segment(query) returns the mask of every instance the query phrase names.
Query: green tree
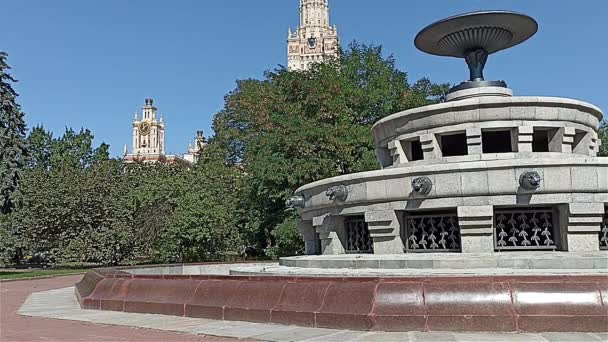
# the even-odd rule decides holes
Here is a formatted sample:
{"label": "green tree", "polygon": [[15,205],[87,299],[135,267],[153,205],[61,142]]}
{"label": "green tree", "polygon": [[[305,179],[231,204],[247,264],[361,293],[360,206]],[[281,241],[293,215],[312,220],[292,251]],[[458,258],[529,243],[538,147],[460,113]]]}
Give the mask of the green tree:
{"label": "green tree", "polygon": [[[122,170],[121,163],[108,161],[108,146],[102,143],[99,147],[93,148],[93,136],[89,130],[82,129],[78,134],[68,128],[62,137],[56,138],[42,127],[38,126],[31,131],[26,140],[29,150],[26,167],[22,172],[20,201],[25,204],[1,220],[3,234],[8,237],[4,241],[5,259],[13,262],[36,261],[64,262],[69,261],[95,261],[111,264],[127,257],[120,255],[126,248],[115,248],[119,242],[111,241],[113,235],[127,231],[126,227],[130,222],[122,204],[124,198]],[[114,242],[113,249],[105,247]]]}
{"label": "green tree", "polygon": [[24,206],[13,213],[12,218],[14,229],[13,236],[19,236],[25,243],[25,251],[23,257],[27,260],[55,263],[76,262],[95,262],[107,265],[114,265],[130,257],[134,249],[133,231],[130,226],[131,213],[128,209],[126,193],[124,188],[121,162],[114,160],[100,162],[85,170],[74,167],[65,167],[49,170],[39,168],[30,170],[22,185]]}
{"label": "green tree", "polygon": [[172,262],[187,262],[222,259],[226,252],[237,251],[243,242],[239,230],[243,218],[239,204],[239,189],[241,176],[237,169],[225,166],[221,161],[214,161],[200,164],[187,171],[185,179],[188,189],[177,198],[175,209],[169,221],[167,229],[162,233],[157,251],[159,261]]}
{"label": "green tree", "polygon": [[52,133],[46,130],[41,126],[37,126],[32,129],[27,139],[28,145],[30,149],[30,156],[27,164],[31,168],[54,169],[52,168],[66,167],[79,168],[83,169],[92,167],[96,162],[109,160],[109,145],[102,142],[98,147],[93,147],[94,136],[90,130],[82,128],[79,132],[75,132],[72,128],[66,128],[64,134],[58,138],[54,138]]}
{"label": "green tree", "polygon": [[608,120],[603,120],[600,126],[600,128],[598,134],[602,144],[600,147],[598,155],[604,157],[608,157]]}
{"label": "green tree", "polygon": [[21,176],[21,170],[24,164],[27,153],[25,139],[25,134],[26,126],[24,120],[24,115],[16,101],[17,94],[13,89],[12,84],[17,81],[7,72],[10,68],[6,61],[7,54],[0,51],[0,160],[0,214],[6,214],[14,210],[17,204],[15,195],[19,185]]}
{"label": "green tree", "polygon": [[49,169],[51,165],[50,164],[52,152],[53,137],[51,132],[45,130],[43,126],[37,126],[32,129],[27,138],[27,142],[30,152],[27,164],[29,168],[36,168]]}
{"label": "green tree", "polygon": [[82,129],[77,133],[71,128],[66,128],[63,136],[58,139],[53,140],[51,146],[50,163],[51,167],[67,166],[71,167],[88,168],[97,162],[109,159],[109,145],[102,143],[97,148],[93,148],[93,143],[94,135],[87,129]]}
{"label": "green tree", "polygon": [[216,133],[211,143],[221,146],[225,152],[224,157],[229,164],[238,164],[245,170],[243,194],[248,216],[262,247],[271,247],[278,238],[272,231],[279,225],[288,226],[289,215],[285,212],[284,201],[298,186],[324,178],[350,173],[378,169],[373,138],[370,129],[372,124],[383,117],[404,110],[442,100],[450,85],[433,84],[425,78],[412,86],[408,82],[407,74],[397,69],[393,58],[383,56],[381,47],[353,44],[342,54],[340,59],[316,65],[309,71],[293,72],[282,69],[266,73],[264,80],[246,80],[237,82],[237,88],[226,97],[225,106],[214,118],[213,127]]}
{"label": "green tree", "polygon": [[177,205],[178,200],[188,191],[187,176],[188,168],[181,164],[166,164],[158,163],[152,164],[138,163],[126,165],[124,175],[124,190],[128,196],[127,205],[133,218],[130,224],[135,232],[136,250],[137,259],[147,261],[155,258],[161,262],[170,261],[158,256],[157,252],[165,242],[162,240]]}
{"label": "green tree", "polygon": [[268,257],[275,259],[282,257],[298,255],[303,254],[304,250],[304,244],[297,227],[297,221],[298,223],[297,215],[293,215],[285,218],[285,220],[276,227],[271,233],[274,239],[274,245],[267,249],[266,253]]}

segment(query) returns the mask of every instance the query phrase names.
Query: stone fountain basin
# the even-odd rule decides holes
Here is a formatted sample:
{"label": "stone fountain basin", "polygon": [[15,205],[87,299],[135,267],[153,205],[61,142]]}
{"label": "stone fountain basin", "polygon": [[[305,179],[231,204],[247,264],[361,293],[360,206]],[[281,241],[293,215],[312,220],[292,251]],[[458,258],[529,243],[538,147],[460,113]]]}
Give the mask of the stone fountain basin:
{"label": "stone fountain basin", "polygon": [[[246,276],[202,274],[188,275],[183,272],[202,270],[201,266],[180,265],[176,267],[164,266],[157,270],[153,267],[126,270],[114,269],[89,271],[76,286],[76,294],[82,308],[89,309],[145,313],[314,327],[363,330],[398,331],[523,331],[533,332],[560,331],[603,332],[608,323],[608,275],[575,275],[527,276],[517,275],[495,276],[437,276],[381,277]],[[252,266],[231,264],[226,266],[213,266],[215,270]]]}
{"label": "stone fountain basin", "polygon": [[346,254],[338,255],[298,256],[281,258],[279,264],[251,265],[234,267],[230,271],[231,275],[302,276],[329,277],[441,277],[486,276],[575,275],[608,275],[608,251],[576,253],[544,251],[520,252],[480,253],[417,253],[386,255],[372,254]]}
{"label": "stone fountain basin", "polygon": [[[601,273],[608,273],[608,251],[581,253],[575,253],[544,251],[520,252],[480,253],[414,253],[391,255],[365,254],[323,255],[313,256],[297,256],[281,258],[279,262],[279,266],[301,268],[346,269],[354,270],[369,269],[399,270],[412,269],[425,271],[440,270],[450,270],[454,273],[480,269],[494,269],[506,271],[513,270],[552,270],[556,273],[564,274],[571,270],[585,270],[594,274]],[[264,265],[255,265],[241,266],[231,269],[231,274],[234,274],[234,270],[246,267],[274,267],[274,263]]]}

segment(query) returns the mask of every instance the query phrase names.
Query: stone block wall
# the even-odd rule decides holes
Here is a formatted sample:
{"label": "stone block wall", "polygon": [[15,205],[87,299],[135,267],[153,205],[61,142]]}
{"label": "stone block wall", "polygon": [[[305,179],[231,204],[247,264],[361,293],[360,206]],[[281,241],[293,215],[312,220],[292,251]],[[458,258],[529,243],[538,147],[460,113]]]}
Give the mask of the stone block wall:
{"label": "stone block wall", "polygon": [[[456,210],[458,233],[458,251],[462,253],[493,253],[503,248],[497,241],[501,240],[505,242],[504,248],[512,250],[555,250],[567,252],[596,252],[600,250],[602,231],[608,224],[606,210],[608,203],[571,203],[540,207],[518,206],[505,206],[497,207],[490,205],[458,206]],[[449,229],[446,216],[427,211],[406,210],[379,210],[375,209],[363,213],[373,244],[374,254],[401,254],[405,252],[408,240],[415,234],[403,234],[409,229],[423,229],[425,238],[418,232],[415,239],[419,246],[408,252],[438,252],[450,250],[446,245]],[[347,253],[347,234],[344,216],[327,214],[308,221],[301,222],[299,227],[306,244],[306,255],[322,254],[327,255]],[[515,213],[498,222],[497,217],[505,211]],[[548,210],[553,213],[549,218],[542,215]],[[496,227],[501,223],[507,225],[501,230]],[[412,223],[407,221],[411,217],[417,218]],[[499,238],[501,231],[508,235]],[[437,245],[444,236],[443,245]],[[425,239],[424,243],[420,245],[420,239]],[[515,233],[510,228],[518,228]],[[548,238],[552,243],[545,243]],[[511,224],[510,220],[516,221]]]}
{"label": "stone block wall", "polygon": [[[401,146],[402,142],[419,138],[423,148],[425,161],[445,159],[441,152],[439,136],[459,132],[466,132],[468,152],[468,156],[483,155],[482,131],[503,129],[512,131],[513,153],[518,153],[523,158],[533,152],[533,142],[536,129],[549,131],[549,152],[562,153],[565,159],[570,154],[596,156],[601,143],[597,135],[597,130],[603,114],[597,107],[580,101],[562,98],[524,97],[510,97],[486,96],[422,107],[395,114],[381,120],[373,126],[373,131],[378,148],[391,152],[380,160],[382,167],[395,167],[409,162]],[[454,162],[459,162],[458,158],[446,157]]]}

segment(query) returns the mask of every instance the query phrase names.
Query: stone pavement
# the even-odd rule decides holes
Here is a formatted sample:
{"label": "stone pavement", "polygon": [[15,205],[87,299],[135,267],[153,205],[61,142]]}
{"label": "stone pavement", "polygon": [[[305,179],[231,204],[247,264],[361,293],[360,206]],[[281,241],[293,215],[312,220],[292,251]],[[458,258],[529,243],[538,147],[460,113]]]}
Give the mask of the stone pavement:
{"label": "stone pavement", "polygon": [[[368,332],[311,328],[244,322],[217,321],[206,319],[119,312],[88,310],[80,309],[74,295],[74,287],[69,287],[60,289],[33,293],[18,311],[20,315],[51,318],[62,320],[79,321],[91,323],[154,329],[193,335],[207,335],[280,342],[295,341],[317,342],[376,341],[389,342],[396,341],[453,341],[457,342],[472,341],[490,341],[494,342],[507,341],[523,341],[527,342],[544,341],[608,341],[608,333],[601,334],[587,333],[545,333],[541,334],[483,333],[418,332],[395,333],[379,332]],[[185,340],[186,335],[175,335],[172,340]]]}
{"label": "stone pavement", "polygon": [[35,317],[28,317],[16,314],[20,307],[32,292],[36,292],[72,286],[81,279],[83,275],[76,275],[34,280],[24,280],[8,282],[0,282],[0,342],[27,341],[59,341],[63,342],[74,341],[145,341],[149,342],[158,341],[227,342],[237,341],[233,338],[225,338],[209,336],[202,336],[125,326],[112,326],[95,324],[76,320],[69,321]]}

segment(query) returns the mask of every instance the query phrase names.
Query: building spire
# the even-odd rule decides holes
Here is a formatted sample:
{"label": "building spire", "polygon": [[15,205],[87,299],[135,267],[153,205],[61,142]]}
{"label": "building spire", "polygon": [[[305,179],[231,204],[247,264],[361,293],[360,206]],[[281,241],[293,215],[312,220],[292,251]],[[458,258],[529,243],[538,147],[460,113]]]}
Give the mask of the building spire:
{"label": "building spire", "polygon": [[304,27],[309,26],[320,26],[329,27],[329,8],[327,0],[301,0],[300,8],[301,12],[301,17],[300,26]]}
{"label": "building spire", "polygon": [[158,123],[156,119],[157,115],[157,110],[151,98],[147,98],[142,109],[142,113],[135,113],[132,128],[132,154],[128,154],[128,149],[126,144],[124,148],[125,158],[125,162],[132,162],[140,156],[148,161],[157,161],[165,158],[164,153],[164,146],[165,139],[164,124]]}
{"label": "building spire", "polygon": [[300,0],[300,24],[293,34],[290,28],[288,31],[288,70],[306,70],[314,63],[320,63],[330,58],[338,56],[339,42],[336,26],[330,26],[329,9],[328,0]]}

